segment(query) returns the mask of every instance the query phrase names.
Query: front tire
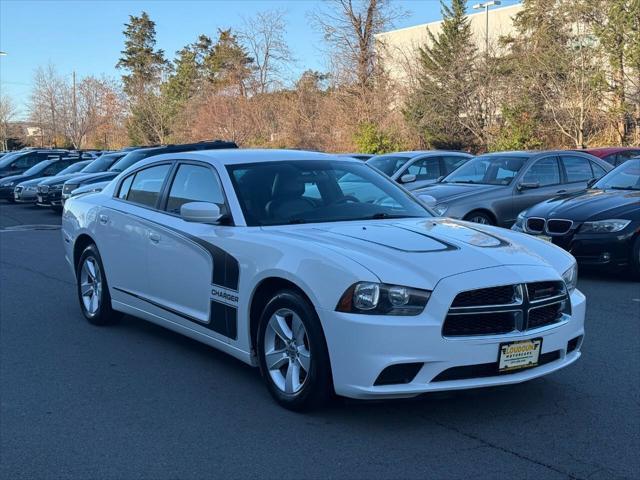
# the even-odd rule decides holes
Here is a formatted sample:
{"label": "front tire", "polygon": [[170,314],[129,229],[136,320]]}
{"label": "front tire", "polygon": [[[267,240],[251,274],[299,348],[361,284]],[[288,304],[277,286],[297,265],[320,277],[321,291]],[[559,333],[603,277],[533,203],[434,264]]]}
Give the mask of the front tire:
{"label": "front tire", "polygon": [[319,319],[312,305],[298,292],[291,290],[283,290],[275,295],[264,309],[260,319],[257,336],[258,361],[262,375],[269,391],[276,401],[285,408],[296,411],[312,410],[325,404],[332,391],[331,371],[326,343]]}
{"label": "front tire", "polygon": [[95,325],[106,325],[115,323],[121,318],[122,314],[111,309],[111,301],[103,265],[97,248],[94,244],[90,244],[83,252],[81,256],[76,269],[77,287],[77,292],[81,310],[86,319],[91,323]]}
{"label": "front tire", "polygon": [[480,211],[474,211],[467,214],[464,218],[464,220],[476,223],[488,225],[495,225],[494,220],[487,213]]}
{"label": "front tire", "polygon": [[632,275],[636,280],[640,280],[640,236],[638,236],[635,241],[632,247],[631,256],[631,271]]}

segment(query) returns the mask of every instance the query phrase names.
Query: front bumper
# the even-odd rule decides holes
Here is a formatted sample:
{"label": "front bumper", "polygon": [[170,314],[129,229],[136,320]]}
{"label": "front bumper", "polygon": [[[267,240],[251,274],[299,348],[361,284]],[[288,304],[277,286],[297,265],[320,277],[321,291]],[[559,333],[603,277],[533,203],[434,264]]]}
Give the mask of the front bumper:
{"label": "front bumper", "polygon": [[14,197],[14,186],[10,187],[0,187],[0,199],[7,200],[12,200]]}
{"label": "front bumper", "polygon": [[62,206],[61,190],[50,190],[47,192],[38,192],[37,197],[37,204],[41,206],[47,206],[45,207],[56,206]]}
{"label": "front bumper", "polygon": [[[433,292],[426,309],[421,315],[413,317],[398,317],[348,314],[327,310],[319,311],[328,346],[336,394],[354,398],[395,398],[412,397],[426,392],[463,389],[518,383],[548,374],[571,364],[579,358],[584,328],[586,301],[584,295],[576,290],[571,295],[572,313],[558,323],[524,332],[515,332],[503,335],[445,338],[442,334],[443,321],[455,296],[462,291],[490,286],[551,280],[558,280],[558,273],[549,268],[528,266],[509,267],[505,266],[465,273],[440,280]],[[437,376],[447,370],[459,367],[497,364],[500,343],[527,339],[542,338],[541,358],[546,354],[553,355],[553,361],[532,368],[511,373],[454,380],[436,380]],[[388,385],[374,385],[381,372],[389,366],[410,363],[423,364],[410,382]],[[577,348],[568,353],[568,343],[579,337]]]}
{"label": "front bumper", "polygon": [[19,203],[35,203],[37,200],[37,192],[34,190],[26,190],[22,189],[19,193],[14,192],[14,200]]}
{"label": "front bumper", "polygon": [[[587,266],[620,267],[629,265],[632,260],[632,250],[634,242],[640,230],[640,223],[634,222],[622,231],[614,233],[582,233],[574,228],[565,235],[555,235],[550,237],[553,244],[566,250],[574,256],[579,264]],[[523,232],[523,230],[514,226],[511,230]]]}

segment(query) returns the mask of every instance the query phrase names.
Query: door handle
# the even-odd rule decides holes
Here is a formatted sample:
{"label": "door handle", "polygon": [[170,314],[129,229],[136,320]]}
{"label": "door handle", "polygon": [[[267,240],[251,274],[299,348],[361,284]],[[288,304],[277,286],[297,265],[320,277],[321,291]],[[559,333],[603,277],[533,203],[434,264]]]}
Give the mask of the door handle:
{"label": "door handle", "polygon": [[99,222],[104,225],[106,225],[107,224],[109,219],[107,215],[102,214],[100,215],[99,216]]}
{"label": "door handle", "polygon": [[153,232],[149,232],[149,237],[150,241],[154,243],[158,243],[159,242],[161,238],[160,235],[157,234]]}

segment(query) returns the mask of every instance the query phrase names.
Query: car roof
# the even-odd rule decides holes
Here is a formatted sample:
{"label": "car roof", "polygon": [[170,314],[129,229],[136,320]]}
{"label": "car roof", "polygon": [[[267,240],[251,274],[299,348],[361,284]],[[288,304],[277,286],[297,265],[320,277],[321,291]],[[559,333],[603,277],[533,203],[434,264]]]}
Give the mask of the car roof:
{"label": "car roof", "polygon": [[419,156],[439,155],[445,153],[449,154],[453,154],[472,155],[467,152],[451,150],[414,150],[412,151],[405,151],[393,152],[384,154],[376,155],[371,158],[396,157],[406,157],[413,158]]}
{"label": "car roof", "polygon": [[640,150],[640,147],[601,147],[597,148],[593,148],[578,150],[574,151],[587,153],[595,156],[602,157],[612,154],[628,151],[635,150]]}
{"label": "car roof", "polygon": [[[202,150],[182,152],[194,158],[215,160],[224,164],[235,164],[256,163],[294,160],[298,161],[313,160],[337,160],[362,164],[362,162],[352,157],[340,157],[335,155],[318,152],[299,150],[273,149],[222,149]],[[156,161],[160,158],[155,156],[148,159]]]}

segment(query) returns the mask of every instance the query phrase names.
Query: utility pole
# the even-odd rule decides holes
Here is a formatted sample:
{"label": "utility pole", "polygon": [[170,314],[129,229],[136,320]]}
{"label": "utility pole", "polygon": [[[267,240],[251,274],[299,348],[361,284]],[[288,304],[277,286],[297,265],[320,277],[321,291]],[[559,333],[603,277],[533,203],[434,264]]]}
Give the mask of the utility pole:
{"label": "utility pole", "polygon": [[[72,74],[73,94],[72,102],[73,104],[73,135],[75,138],[77,131],[77,111],[76,88],[76,74],[75,69]],[[79,148],[79,145],[73,145],[77,148]],[[74,144],[76,139],[73,137]]]}
{"label": "utility pole", "polygon": [[482,9],[486,10],[485,11],[485,55],[488,56],[489,54],[489,8],[493,6],[497,6],[501,5],[501,0],[492,0],[486,2],[475,4],[472,8],[477,10]]}

